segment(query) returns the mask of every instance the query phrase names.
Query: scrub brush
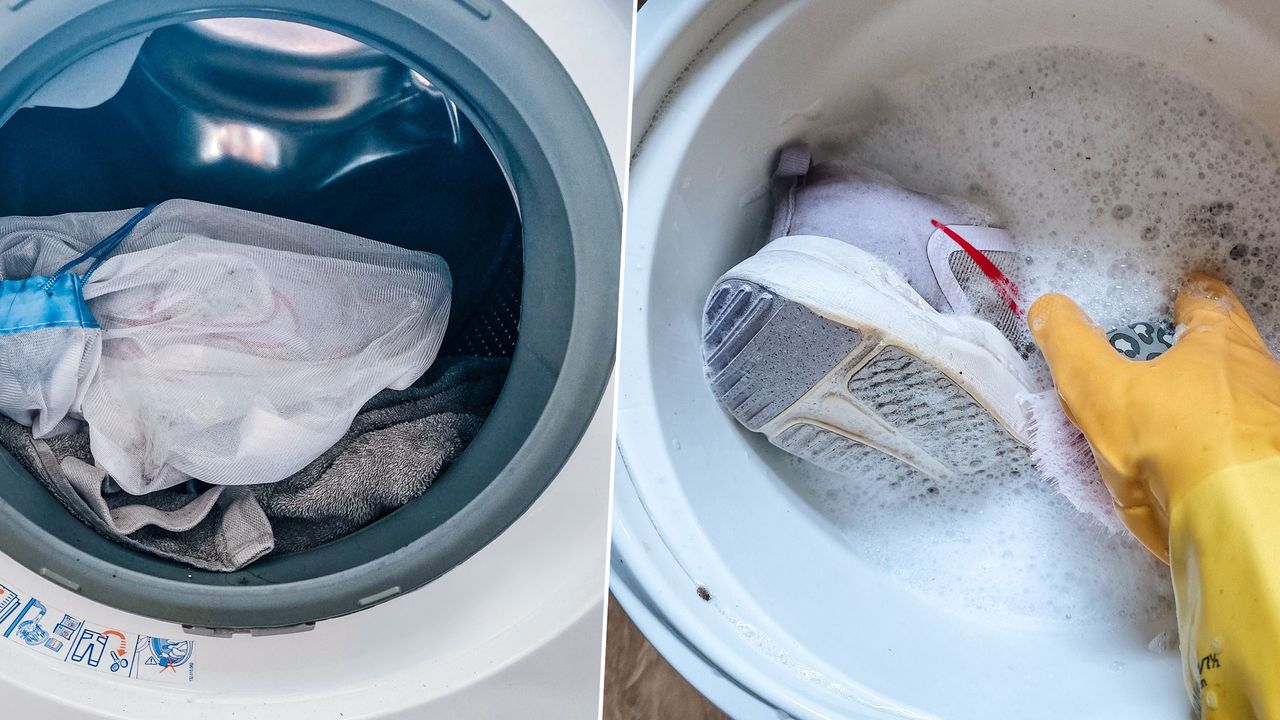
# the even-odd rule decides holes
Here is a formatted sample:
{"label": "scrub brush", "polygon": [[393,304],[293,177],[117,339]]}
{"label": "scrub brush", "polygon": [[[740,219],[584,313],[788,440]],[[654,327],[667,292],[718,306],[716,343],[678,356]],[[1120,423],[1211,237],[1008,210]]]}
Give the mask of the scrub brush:
{"label": "scrub brush", "polygon": [[1062,408],[1056,390],[1052,389],[1020,397],[1020,403],[1028,417],[1027,427],[1029,446],[1034,464],[1040,472],[1077,510],[1093,519],[1100,526],[1111,533],[1120,533],[1125,529],[1118,516],[1113,510],[1113,500],[1100,475],[1089,443],[1076,426],[1070,422]]}
{"label": "scrub brush", "polygon": [[[1125,529],[1114,509],[1113,500],[1098,471],[1091,447],[1083,435],[1067,417],[1061,406],[1056,389],[1052,389],[1023,396],[1019,401],[1028,418],[1027,433],[1029,446],[1036,469],[1079,511],[1090,517],[1101,527],[1110,532],[1121,534]],[[1134,360],[1151,360],[1172,347],[1175,330],[1169,324],[1140,322],[1108,331],[1108,338],[1113,348]],[[1014,283],[989,259],[952,229],[934,219],[933,226],[940,229],[967,253],[991,282],[1016,316],[1025,320],[1020,292]]]}

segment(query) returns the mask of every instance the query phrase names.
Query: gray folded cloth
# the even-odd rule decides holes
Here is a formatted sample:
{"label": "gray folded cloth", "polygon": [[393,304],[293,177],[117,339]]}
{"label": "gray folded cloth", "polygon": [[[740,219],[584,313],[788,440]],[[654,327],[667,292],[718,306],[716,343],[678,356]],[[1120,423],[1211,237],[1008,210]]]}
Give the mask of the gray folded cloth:
{"label": "gray folded cloth", "polygon": [[238,486],[209,486],[198,482],[136,497],[122,492],[92,460],[87,430],[41,440],[32,438],[30,429],[0,416],[0,443],[55,494],[71,512],[102,534],[130,546],[206,570],[234,572],[267,555],[303,551],[349,535],[421,495],[475,437],[502,389],[508,360],[470,357],[438,360],[442,373],[427,386],[379,393],[365,405],[341,440],[301,471],[278,483]]}
{"label": "gray folded cloth", "polygon": [[103,470],[92,465],[87,432],[80,431],[43,440],[34,439],[29,428],[0,416],[0,443],[55,495],[76,516],[102,534],[137,549],[212,571],[231,571],[245,566],[270,552],[273,546],[271,525],[250,490],[244,487],[212,487],[196,492],[174,488],[138,497],[117,491],[107,492],[112,484]]}

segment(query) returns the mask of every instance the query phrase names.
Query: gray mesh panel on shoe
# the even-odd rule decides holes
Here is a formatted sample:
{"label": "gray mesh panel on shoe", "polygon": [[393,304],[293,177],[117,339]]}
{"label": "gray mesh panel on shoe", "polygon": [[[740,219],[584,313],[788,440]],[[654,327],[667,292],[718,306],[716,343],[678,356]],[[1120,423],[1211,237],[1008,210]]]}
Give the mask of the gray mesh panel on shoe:
{"label": "gray mesh panel on shoe", "polygon": [[986,476],[1001,477],[1020,474],[1029,464],[1029,454],[968,392],[935,367],[895,347],[888,347],[868,362],[850,381],[850,391],[855,398],[884,417],[886,421],[951,469],[957,476]]}
{"label": "gray mesh panel on shoe", "polygon": [[[1016,314],[996,289],[993,283],[982,271],[968,254],[962,250],[956,250],[948,256],[949,267],[963,293],[969,301],[974,315],[994,325],[1025,358],[1035,347],[1022,318]],[[1003,272],[1008,276],[1017,258],[1016,253],[1004,251],[983,251],[984,255]]]}

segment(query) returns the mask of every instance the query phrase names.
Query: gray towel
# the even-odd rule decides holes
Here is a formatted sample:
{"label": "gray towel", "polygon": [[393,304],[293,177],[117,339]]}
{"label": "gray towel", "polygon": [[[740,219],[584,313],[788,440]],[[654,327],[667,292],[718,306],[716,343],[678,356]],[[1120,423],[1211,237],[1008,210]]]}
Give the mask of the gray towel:
{"label": "gray towel", "polygon": [[276,531],[276,553],[287,553],[316,547],[357,530],[421,495],[474,438],[501,392],[509,361],[501,358],[468,358],[453,362],[438,380],[426,387],[380,393],[367,403],[340,442],[303,470],[282,482],[251,488]]}
{"label": "gray towel", "polygon": [[300,472],[279,483],[231,487],[194,483],[142,496],[125,494],[93,463],[86,430],[39,441],[32,438],[30,429],[0,417],[0,443],[53,492],[75,515],[105,535],[133,547],[211,571],[237,571],[267,554],[284,554],[313,548],[354,532],[421,495],[474,438],[501,390],[508,364],[505,359],[465,358],[438,361],[443,371],[429,386],[380,393],[367,403],[341,440]]}
{"label": "gray towel", "polygon": [[196,492],[175,488],[139,497],[105,490],[110,484],[103,470],[92,465],[87,432],[78,432],[43,440],[32,439],[31,429],[0,416],[0,444],[43,482],[72,513],[102,534],[130,546],[207,570],[232,571],[257,560],[272,549],[272,531],[268,520],[248,487],[212,487]]}

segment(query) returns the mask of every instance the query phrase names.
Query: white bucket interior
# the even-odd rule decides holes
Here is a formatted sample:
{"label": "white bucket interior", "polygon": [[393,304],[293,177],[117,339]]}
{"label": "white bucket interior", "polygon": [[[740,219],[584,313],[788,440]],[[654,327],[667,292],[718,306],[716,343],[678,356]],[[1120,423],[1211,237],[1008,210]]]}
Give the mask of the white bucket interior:
{"label": "white bucket interior", "polygon": [[[1172,620],[1166,587],[1152,561],[1123,540],[1105,538],[1059,497],[1030,487],[1026,502],[993,495],[962,500],[965,517],[952,525],[933,512],[896,538],[915,534],[919,541],[880,548],[866,526],[885,524],[858,500],[857,479],[841,480],[789,458],[735,423],[716,403],[703,379],[699,345],[702,303],[717,276],[762,245],[770,209],[766,185],[777,147],[799,138],[821,145],[874,116],[894,86],[941,74],[981,58],[1030,47],[1086,46],[1166,65],[1267,134],[1280,126],[1280,86],[1262,69],[1280,67],[1280,10],[1263,2],[1062,3],[997,0],[982,3],[758,0],[728,22],[693,22],[688,29],[707,43],[700,54],[674,52],[639,75],[625,281],[619,439],[622,455],[652,523],[681,570],[648,577],[646,593],[671,598],[670,621],[716,665],[790,714],[814,716],[923,717],[1176,717],[1187,711],[1176,649],[1148,647]],[[1003,529],[988,535],[964,532],[982,524]],[[696,599],[699,585],[710,591],[711,603]],[[1006,547],[983,540],[1005,535]],[[885,559],[902,552],[900,567]]]}

